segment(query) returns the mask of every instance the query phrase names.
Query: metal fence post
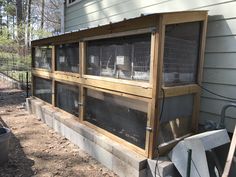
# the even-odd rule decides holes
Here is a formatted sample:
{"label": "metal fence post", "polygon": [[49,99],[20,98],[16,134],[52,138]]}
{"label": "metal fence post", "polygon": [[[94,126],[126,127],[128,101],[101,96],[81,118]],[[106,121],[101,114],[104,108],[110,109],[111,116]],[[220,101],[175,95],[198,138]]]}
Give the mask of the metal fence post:
{"label": "metal fence post", "polygon": [[186,177],[190,177],[191,171],[191,164],[192,154],[192,150],[190,149],[188,149],[188,155],[187,168]]}
{"label": "metal fence post", "polygon": [[28,90],[29,92],[28,88],[29,90],[28,85],[28,70],[26,73],[26,97],[27,99],[29,95]]}

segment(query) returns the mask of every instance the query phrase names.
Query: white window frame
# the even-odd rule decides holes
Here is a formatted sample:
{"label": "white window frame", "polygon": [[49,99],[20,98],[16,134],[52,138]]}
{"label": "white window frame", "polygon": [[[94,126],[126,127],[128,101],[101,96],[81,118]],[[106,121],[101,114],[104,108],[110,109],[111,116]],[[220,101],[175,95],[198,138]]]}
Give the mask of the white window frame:
{"label": "white window frame", "polygon": [[74,2],[70,3],[69,4],[69,0],[66,0],[66,6],[69,7],[72,5],[73,5],[81,1],[83,0],[75,0]]}

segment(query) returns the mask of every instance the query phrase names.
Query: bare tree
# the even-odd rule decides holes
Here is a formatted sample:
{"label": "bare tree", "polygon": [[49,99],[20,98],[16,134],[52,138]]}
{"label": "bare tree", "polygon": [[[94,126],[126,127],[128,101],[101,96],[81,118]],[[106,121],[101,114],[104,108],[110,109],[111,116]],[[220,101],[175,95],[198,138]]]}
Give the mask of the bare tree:
{"label": "bare tree", "polygon": [[45,0],[42,0],[42,4],[41,13],[41,26],[40,24],[41,28],[42,30],[44,26],[44,16],[45,4]]}
{"label": "bare tree", "polygon": [[18,28],[22,23],[23,19],[23,14],[22,9],[23,11],[22,6],[22,0],[16,0],[16,12],[17,20],[17,24]]}
{"label": "bare tree", "polygon": [[32,1],[30,0],[28,0],[28,6],[27,10],[28,8],[27,13],[27,48],[29,48],[30,44],[30,40],[31,26],[31,7]]}

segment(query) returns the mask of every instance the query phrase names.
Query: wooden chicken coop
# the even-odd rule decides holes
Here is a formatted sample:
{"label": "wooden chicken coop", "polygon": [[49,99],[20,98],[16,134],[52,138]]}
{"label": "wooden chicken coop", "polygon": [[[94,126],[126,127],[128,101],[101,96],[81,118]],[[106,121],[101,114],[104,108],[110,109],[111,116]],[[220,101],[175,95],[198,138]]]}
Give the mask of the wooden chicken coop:
{"label": "wooden chicken coop", "polygon": [[33,97],[39,99],[72,115],[80,123],[92,128],[128,148],[148,158],[154,158],[159,153],[164,153],[178,141],[196,132],[198,125],[200,93],[201,89],[197,84],[201,84],[205,43],[207,20],[207,11],[187,11],[180,12],[143,15],[139,17],[105,25],[86,29],[38,40],[32,41],[32,59]]}

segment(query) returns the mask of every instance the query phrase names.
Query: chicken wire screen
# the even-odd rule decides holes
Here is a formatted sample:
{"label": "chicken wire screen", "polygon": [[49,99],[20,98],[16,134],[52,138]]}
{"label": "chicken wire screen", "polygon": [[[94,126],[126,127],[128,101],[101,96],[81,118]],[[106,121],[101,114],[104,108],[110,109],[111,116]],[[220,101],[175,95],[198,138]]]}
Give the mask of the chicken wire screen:
{"label": "chicken wire screen", "polygon": [[78,43],[75,43],[71,44],[65,44],[56,46],[56,69],[57,71],[61,71],[77,73],[79,72],[79,45]]}
{"label": "chicken wire screen", "polygon": [[58,82],[56,82],[56,106],[63,110],[72,114],[76,116],[79,116],[79,87],[77,86],[70,85]]}
{"label": "chicken wire screen", "polygon": [[151,34],[147,33],[149,34],[144,34],[131,36],[121,37],[91,41],[88,41],[87,46],[87,63],[86,74],[90,75],[110,77],[131,80],[149,81],[150,73],[150,56],[151,38]]}
{"label": "chicken wire screen", "polygon": [[33,67],[37,68],[48,69],[46,70],[51,70],[52,54],[52,47],[50,46],[45,46],[43,47],[35,47],[33,50]]}
{"label": "chicken wire screen", "polygon": [[52,103],[52,81],[50,80],[37,77],[34,76],[33,78],[34,84],[34,88],[33,86],[34,92],[34,96],[35,96],[49,103]]}
{"label": "chicken wire screen", "polygon": [[[189,95],[178,96],[166,98],[164,102],[162,100],[160,106],[160,111],[162,111],[161,115],[162,115],[160,119],[159,134],[158,140],[159,144],[167,142],[185,135],[191,132],[192,128],[192,119],[194,100],[194,95],[191,94]],[[163,110],[162,108],[163,105]]]}
{"label": "chicken wire screen", "polygon": [[199,54],[199,44],[200,38],[201,22],[190,22],[192,23],[187,23],[167,25],[165,34],[164,55],[164,80],[165,86],[170,86],[187,84],[196,83],[197,77],[198,62]]}
{"label": "chicken wire screen", "polygon": [[96,91],[87,88],[86,94],[85,115],[85,120],[101,128],[106,130],[119,137],[141,148],[145,149],[146,133],[147,117],[148,103],[141,101],[123,97],[114,95],[107,93]]}

